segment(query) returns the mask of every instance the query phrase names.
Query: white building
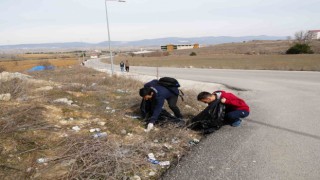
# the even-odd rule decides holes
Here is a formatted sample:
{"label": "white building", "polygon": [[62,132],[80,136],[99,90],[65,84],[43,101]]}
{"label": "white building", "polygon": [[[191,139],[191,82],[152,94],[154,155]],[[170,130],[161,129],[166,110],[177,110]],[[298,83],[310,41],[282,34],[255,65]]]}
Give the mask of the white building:
{"label": "white building", "polygon": [[320,30],[311,30],[309,31],[312,35],[312,39],[320,39]]}

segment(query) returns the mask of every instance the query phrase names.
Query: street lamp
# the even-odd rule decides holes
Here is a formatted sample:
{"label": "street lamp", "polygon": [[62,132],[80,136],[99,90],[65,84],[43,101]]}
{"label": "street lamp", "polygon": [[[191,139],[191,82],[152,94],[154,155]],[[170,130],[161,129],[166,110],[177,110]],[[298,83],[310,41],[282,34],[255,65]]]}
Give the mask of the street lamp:
{"label": "street lamp", "polygon": [[106,18],[108,33],[109,51],[110,55],[111,67],[111,72],[112,76],[114,73],[114,69],[113,58],[111,48],[111,41],[110,37],[109,24],[108,16],[107,5],[107,1],[113,1],[122,2],[126,2],[123,0],[105,0],[105,6],[106,14]]}

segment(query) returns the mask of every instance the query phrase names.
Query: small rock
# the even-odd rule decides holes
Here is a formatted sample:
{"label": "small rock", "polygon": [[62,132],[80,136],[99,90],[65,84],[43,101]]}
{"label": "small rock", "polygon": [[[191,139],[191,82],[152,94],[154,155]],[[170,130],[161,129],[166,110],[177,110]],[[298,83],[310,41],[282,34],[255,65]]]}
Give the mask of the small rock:
{"label": "small rock", "polygon": [[156,139],[152,142],[156,143],[160,142]]}
{"label": "small rock", "polygon": [[141,179],[138,175],[134,175],[132,179],[133,180],[141,180]]}
{"label": "small rock", "polygon": [[121,129],[121,134],[126,135],[127,133],[127,131],[123,129],[122,131]]}
{"label": "small rock", "polygon": [[5,94],[0,94],[0,101],[10,101],[11,99],[11,94],[9,93]]}

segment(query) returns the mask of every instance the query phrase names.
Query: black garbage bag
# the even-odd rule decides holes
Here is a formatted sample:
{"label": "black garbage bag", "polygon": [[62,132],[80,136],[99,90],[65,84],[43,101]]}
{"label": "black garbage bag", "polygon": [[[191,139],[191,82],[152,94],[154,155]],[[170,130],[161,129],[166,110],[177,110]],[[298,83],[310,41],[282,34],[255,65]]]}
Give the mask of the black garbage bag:
{"label": "black garbage bag", "polygon": [[203,133],[208,134],[206,133],[211,133],[219,129],[224,125],[225,109],[225,105],[220,102],[220,100],[215,100],[215,101],[209,104],[206,108],[193,118],[188,123],[187,127],[193,130],[199,131],[203,131]]}

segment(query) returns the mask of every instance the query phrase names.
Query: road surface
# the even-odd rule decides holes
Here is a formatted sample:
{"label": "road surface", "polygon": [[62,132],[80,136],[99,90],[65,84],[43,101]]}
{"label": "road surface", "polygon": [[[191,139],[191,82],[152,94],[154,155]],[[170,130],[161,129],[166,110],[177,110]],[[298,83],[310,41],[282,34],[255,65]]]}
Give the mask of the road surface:
{"label": "road surface", "polygon": [[[193,68],[188,69],[170,68],[159,68],[159,75],[211,83],[220,83],[239,90],[238,95],[247,101],[251,109],[251,115],[238,127],[225,126],[217,132],[208,136],[187,156],[180,161],[177,167],[171,169],[164,175],[163,179],[170,180],[196,180],[229,179],[261,180],[270,179],[297,179],[320,180],[320,174],[320,72],[274,71],[201,69]],[[156,75],[156,67],[130,67],[130,72],[152,75]],[[87,65],[94,68],[111,69],[108,65],[102,64],[97,60],[90,60]],[[118,65],[114,68],[119,69]]]}

